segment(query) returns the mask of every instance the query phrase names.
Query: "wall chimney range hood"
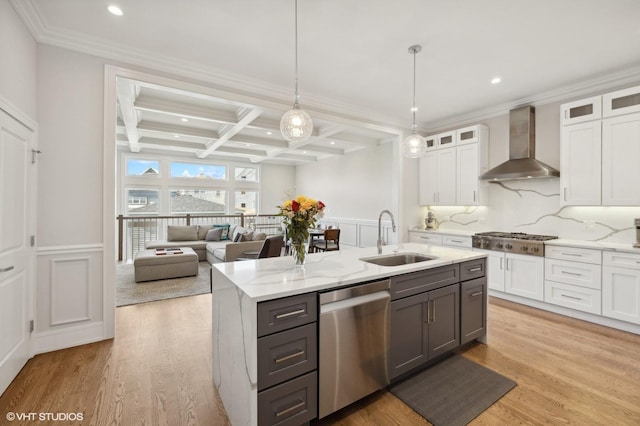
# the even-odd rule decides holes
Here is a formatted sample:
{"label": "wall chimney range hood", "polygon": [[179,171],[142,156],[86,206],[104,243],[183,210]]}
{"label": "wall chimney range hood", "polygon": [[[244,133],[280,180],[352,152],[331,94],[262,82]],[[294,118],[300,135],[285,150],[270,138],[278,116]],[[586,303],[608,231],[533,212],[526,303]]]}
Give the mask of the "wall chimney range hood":
{"label": "wall chimney range hood", "polygon": [[491,169],[480,176],[480,179],[496,182],[514,180],[540,178],[548,178],[559,177],[559,171],[534,158],[535,154],[535,109],[531,106],[527,106],[511,110],[509,114],[510,127],[509,150],[509,160]]}

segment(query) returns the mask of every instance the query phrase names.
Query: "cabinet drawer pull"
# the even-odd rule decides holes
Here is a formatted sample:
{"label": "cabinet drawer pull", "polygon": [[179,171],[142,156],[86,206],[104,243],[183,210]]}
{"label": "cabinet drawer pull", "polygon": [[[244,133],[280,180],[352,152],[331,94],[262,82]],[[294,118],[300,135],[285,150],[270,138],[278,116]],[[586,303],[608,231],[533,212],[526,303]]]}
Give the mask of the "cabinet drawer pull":
{"label": "cabinet drawer pull", "polygon": [[477,267],[469,269],[468,268],[468,272],[477,272],[482,270],[482,267]]}
{"label": "cabinet drawer pull", "polygon": [[568,295],[564,294],[560,294],[561,297],[568,298],[574,300],[582,300],[582,298]]}
{"label": "cabinet drawer pull", "polygon": [[296,315],[301,314],[302,314],[306,311],[304,309],[300,309],[298,310],[282,314],[276,315],[275,318],[277,319],[281,319]]}
{"label": "cabinet drawer pull", "polygon": [[304,406],[305,406],[305,402],[304,401],[300,401],[300,402],[284,410],[276,412],[276,417],[284,416],[285,415],[291,412]]}
{"label": "cabinet drawer pull", "polygon": [[563,255],[569,256],[582,257],[582,254],[578,253],[560,253]]}
{"label": "cabinet drawer pull", "polygon": [[2,268],[1,267],[0,272],[6,272],[10,271],[14,269],[14,266],[8,266],[10,267]]}
{"label": "cabinet drawer pull", "polygon": [[582,276],[582,274],[578,273],[571,272],[567,271],[561,271],[562,274],[576,276]]}
{"label": "cabinet drawer pull", "polygon": [[291,359],[296,357],[304,355],[305,352],[302,350],[299,351],[294,353],[280,358],[275,359],[275,363],[277,364]]}
{"label": "cabinet drawer pull", "polygon": [[463,241],[461,240],[452,240],[454,239],[450,240],[452,242],[459,243],[463,243]]}
{"label": "cabinet drawer pull", "polygon": [[480,291],[478,292],[473,293],[469,296],[474,297],[484,294],[483,293],[483,291]]}
{"label": "cabinet drawer pull", "polygon": [[425,323],[429,323],[429,303],[428,301],[425,303],[423,303],[423,313],[424,321]]}

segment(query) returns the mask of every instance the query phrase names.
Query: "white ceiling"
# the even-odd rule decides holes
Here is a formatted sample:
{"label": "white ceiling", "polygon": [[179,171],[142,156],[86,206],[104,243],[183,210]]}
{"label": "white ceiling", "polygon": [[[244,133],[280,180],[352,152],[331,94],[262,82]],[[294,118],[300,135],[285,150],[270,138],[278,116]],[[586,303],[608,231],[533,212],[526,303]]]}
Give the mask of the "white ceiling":
{"label": "white ceiling", "polygon": [[[217,99],[125,81],[118,85],[121,107],[120,140],[135,150],[165,149],[179,142],[189,154],[204,158],[210,155],[230,156],[245,161],[293,164],[320,159],[390,140],[395,134],[394,128],[409,128],[411,117],[413,57],[408,52],[408,46],[421,43],[423,50],[417,56],[417,121],[425,131],[506,111],[519,104],[565,99],[602,88],[640,81],[640,0],[299,0],[299,83],[302,107],[314,117],[316,133],[308,145],[288,147],[278,133],[279,116],[293,103],[294,71],[294,0],[160,0],[112,1],[125,11],[121,18],[107,13],[105,0],[10,0],[38,41],[95,54],[235,90],[269,101],[269,106],[233,99]],[[499,85],[489,84],[495,75],[503,78]],[[189,115],[189,123],[179,122],[181,115]]]}

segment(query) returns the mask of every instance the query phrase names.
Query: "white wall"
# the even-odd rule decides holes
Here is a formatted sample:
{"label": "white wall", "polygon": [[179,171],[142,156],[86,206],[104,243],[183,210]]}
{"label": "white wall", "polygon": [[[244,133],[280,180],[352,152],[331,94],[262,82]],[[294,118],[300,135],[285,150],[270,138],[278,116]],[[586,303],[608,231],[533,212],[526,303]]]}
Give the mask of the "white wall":
{"label": "white wall", "polygon": [[0,53],[1,57],[0,76],[0,97],[35,121],[36,116],[36,42],[15,12],[7,0],[0,0]]}
{"label": "white wall", "polygon": [[393,144],[388,143],[382,145],[349,153],[341,157],[335,157],[309,164],[296,167],[296,192],[292,196],[301,194],[323,201],[327,207],[325,216],[359,219],[377,219],[381,210],[386,209],[396,212],[393,181]]}
{"label": "white wall", "polygon": [[294,192],[296,172],[296,167],[292,166],[275,165],[267,164],[261,164],[261,193],[260,214],[274,214],[279,212],[276,206],[280,205],[287,198],[288,194]]}

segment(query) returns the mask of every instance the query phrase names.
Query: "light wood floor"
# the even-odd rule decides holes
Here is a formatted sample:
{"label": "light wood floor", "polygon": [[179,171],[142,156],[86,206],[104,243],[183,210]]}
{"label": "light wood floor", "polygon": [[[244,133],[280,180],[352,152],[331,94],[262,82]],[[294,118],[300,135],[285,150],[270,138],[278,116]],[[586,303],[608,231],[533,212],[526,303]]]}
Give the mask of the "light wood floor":
{"label": "light wood floor", "polygon": [[[4,425],[6,413],[52,412],[56,413],[83,412],[84,421],[68,424],[105,425],[223,425],[229,424],[212,383],[210,294],[117,308],[116,339],[35,356],[0,398],[0,425]],[[518,386],[473,421],[472,425],[557,424],[590,425],[640,425],[640,336],[618,331],[491,298],[489,309],[489,345],[476,344],[463,350],[463,355],[517,381]],[[359,425],[418,425],[429,424],[389,393],[381,391],[317,424]],[[35,423],[13,421],[11,425]]]}

